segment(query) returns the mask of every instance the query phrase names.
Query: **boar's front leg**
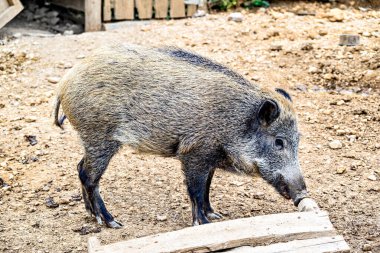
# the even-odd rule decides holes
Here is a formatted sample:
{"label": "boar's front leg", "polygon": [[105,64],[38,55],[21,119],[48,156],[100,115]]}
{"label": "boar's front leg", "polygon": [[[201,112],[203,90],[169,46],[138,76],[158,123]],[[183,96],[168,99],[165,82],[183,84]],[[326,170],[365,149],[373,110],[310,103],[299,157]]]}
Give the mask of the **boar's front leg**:
{"label": "boar's front leg", "polygon": [[188,193],[191,201],[192,207],[193,225],[205,224],[210,222],[207,217],[208,212],[213,213],[208,197],[209,193],[209,187],[211,183],[212,176],[214,168],[212,159],[203,158],[208,156],[191,153],[184,156],[179,159],[182,161],[183,166],[183,170],[187,187]]}

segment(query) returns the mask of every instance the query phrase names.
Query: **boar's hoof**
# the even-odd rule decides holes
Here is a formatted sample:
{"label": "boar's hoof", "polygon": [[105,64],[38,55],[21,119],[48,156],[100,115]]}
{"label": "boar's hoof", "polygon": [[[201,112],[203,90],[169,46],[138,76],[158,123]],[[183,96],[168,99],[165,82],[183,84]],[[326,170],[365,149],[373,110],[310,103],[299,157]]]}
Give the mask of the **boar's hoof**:
{"label": "boar's hoof", "polygon": [[220,214],[215,212],[209,212],[211,213],[207,213],[207,218],[212,220],[216,219],[220,219],[224,217]]}
{"label": "boar's hoof", "polygon": [[122,227],[123,225],[119,222],[115,220],[114,220],[110,222],[107,222],[107,226],[111,228],[118,229]]}

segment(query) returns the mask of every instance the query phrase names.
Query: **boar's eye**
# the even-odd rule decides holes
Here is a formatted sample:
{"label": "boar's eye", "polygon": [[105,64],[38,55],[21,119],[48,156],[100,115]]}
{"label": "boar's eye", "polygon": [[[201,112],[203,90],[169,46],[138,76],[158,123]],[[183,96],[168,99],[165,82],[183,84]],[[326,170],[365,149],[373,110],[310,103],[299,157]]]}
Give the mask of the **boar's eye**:
{"label": "boar's eye", "polygon": [[278,137],[275,141],[274,145],[277,150],[282,150],[284,147],[284,140],[279,138]]}

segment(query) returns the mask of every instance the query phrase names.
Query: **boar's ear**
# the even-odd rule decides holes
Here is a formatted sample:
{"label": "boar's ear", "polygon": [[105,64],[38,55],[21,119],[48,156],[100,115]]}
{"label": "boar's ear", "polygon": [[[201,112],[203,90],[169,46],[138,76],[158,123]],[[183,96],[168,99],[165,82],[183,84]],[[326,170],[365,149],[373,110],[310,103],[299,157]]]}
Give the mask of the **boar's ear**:
{"label": "boar's ear", "polygon": [[280,113],[280,110],[277,103],[275,101],[271,100],[265,100],[260,107],[258,114],[258,120],[260,125],[264,126],[268,126],[275,121],[278,117]]}
{"label": "boar's ear", "polygon": [[284,90],[280,88],[276,88],[275,90],[282,95],[287,99],[292,102],[292,99],[289,93]]}

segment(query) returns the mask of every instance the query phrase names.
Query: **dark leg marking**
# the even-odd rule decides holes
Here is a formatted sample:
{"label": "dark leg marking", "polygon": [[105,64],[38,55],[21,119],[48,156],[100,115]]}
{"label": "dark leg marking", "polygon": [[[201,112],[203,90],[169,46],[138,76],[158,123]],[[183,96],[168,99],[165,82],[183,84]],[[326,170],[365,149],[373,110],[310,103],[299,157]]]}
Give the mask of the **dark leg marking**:
{"label": "dark leg marking", "polygon": [[86,152],[84,157],[78,165],[79,177],[81,181],[83,193],[86,209],[90,211],[96,218],[100,225],[104,221],[108,227],[119,228],[123,225],[113,219],[115,218],[108,212],[102,199],[99,192],[99,182],[101,177],[105,171],[113,155],[117,152],[120,145],[119,143],[112,141],[107,141],[106,143],[102,143],[98,145],[94,144],[86,147]]}

